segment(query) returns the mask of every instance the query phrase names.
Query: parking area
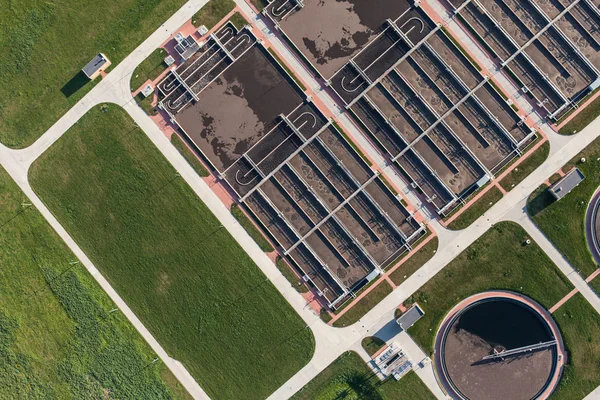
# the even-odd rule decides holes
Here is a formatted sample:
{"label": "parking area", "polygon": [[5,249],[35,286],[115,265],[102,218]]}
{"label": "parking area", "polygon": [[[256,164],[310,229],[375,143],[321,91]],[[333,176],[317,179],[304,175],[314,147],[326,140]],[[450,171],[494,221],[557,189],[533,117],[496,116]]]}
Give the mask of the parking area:
{"label": "parking area", "polygon": [[279,29],[300,54],[324,79],[328,79],[341,68],[367,44],[377,37],[382,31],[386,19],[394,20],[409,8],[407,0],[348,0],[324,1],[274,0],[265,8],[264,13],[277,25]]}
{"label": "parking area", "polygon": [[569,111],[573,104],[600,85],[599,33],[597,29],[600,22],[600,10],[589,0],[532,0],[523,2],[515,0],[473,0],[461,9],[458,18],[482,44],[493,58],[499,59],[501,64],[517,84],[536,101],[539,106],[545,108],[550,118],[556,120]]}
{"label": "parking area", "polygon": [[335,307],[365,284],[377,276],[424,234],[424,229],[356,151],[338,129],[301,90],[270,53],[256,39],[250,30],[238,31],[229,23],[212,36],[180,66],[170,71],[159,85],[161,106],[177,124],[231,190],[234,196],[255,218],[277,245],[280,254],[294,265],[307,282],[312,282],[327,304]]}

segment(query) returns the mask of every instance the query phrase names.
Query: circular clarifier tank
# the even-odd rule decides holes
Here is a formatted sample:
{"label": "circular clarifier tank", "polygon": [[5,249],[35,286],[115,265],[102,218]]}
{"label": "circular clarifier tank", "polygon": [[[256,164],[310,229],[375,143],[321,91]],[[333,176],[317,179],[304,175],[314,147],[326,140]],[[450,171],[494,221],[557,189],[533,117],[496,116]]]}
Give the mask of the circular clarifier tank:
{"label": "circular clarifier tank", "polygon": [[531,299],[515,293],[505,292],[486,292],[471,297],[460,303],[449,313],[437,335],[435,360],[439,379],[452,398],[474,400],[517,400],[546,399],[558,384],[562,370],[564,349],[559,330],[548,312]]}

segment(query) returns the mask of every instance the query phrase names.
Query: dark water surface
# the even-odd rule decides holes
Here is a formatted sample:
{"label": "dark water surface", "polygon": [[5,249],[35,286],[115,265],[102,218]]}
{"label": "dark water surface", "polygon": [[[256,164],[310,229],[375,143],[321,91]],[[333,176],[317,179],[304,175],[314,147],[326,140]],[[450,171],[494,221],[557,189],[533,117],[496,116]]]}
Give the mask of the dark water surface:
{"label": "dark water surface", "polygon": [[454,330],[464,330],[483,339],[492,346],[504,346],[507,350],[551,340],[553,339],[546,325],[535,312],[528,307],[505,299],[496,299],[479,303],[464,311],[455,325]]}

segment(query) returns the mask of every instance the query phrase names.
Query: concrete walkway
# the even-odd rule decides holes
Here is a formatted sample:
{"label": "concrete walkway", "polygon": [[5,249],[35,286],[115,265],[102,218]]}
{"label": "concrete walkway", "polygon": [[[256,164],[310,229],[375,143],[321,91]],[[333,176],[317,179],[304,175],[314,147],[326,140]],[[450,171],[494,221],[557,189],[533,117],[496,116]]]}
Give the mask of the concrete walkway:
{"label": "concrete walkway", "polygon": [[[177,170],[182,177],[215,214],[223,225],[239,243],[303,319],[313,332],[317,344],[312,360],[269,398],[287,399],[313,378],[344,352],[357,346],[363,337],[372,335],[381,327],[392,321],[395,308],[409,297],[498,221],[519,217],[514,209],[521,208],[528,195],[565,163],[600,135],[600,120],[596,121],[575,137],[561,137],[539,120],[551,143],[551,154],[548,160],[469,227],[461,231],[449,231],[441,226],[413,190],[406,186],[394,169],[386,164],[377,151],[345,115],[340,115],[341,110],[279,39],[261,20],[256,20],[256,25],[269,39],[286,61],[315,92],[340,121],[344,128],[368,153],[415,206],[424,214],[439,237],[440,246],[435,256],[353,326],[341,329],[328,326],[308,307],[305,300],[292,287],[232,216],[209,187],[193,170],[146,114],[136,105],[130,93],[129,82],[134,68],[204,4],[208,0],[191,0],[119,65],[37,141],[25,150],[12,150],[0,145],[0,162],[43,215],[92,274],[194,398],[206,398],[205,393],[181,365],[169,357],[122,300],[99,273],[95,267],[32,190],[27,179],[27,172],[31,164],[93,106],[105,102],[113,102],[124,108]],[[535,232],[535,227],[523,219],[519,221],[545,250],[552,251]],[[557,264],[581,291],[585,291],[577,274],[572,274],[566,265]],[[423,372],[420,376],[435,394],[439,391],[437,383],[426,376],[430,372]],[[588,288],[586,298],[599,311],[599,299]],[[250,7],[242,0],[235,0],[246,14],[257,19]],[[549,254],[554,259],[562,258],[556,254]],[[499,80],[502,86],[507,83]]]}

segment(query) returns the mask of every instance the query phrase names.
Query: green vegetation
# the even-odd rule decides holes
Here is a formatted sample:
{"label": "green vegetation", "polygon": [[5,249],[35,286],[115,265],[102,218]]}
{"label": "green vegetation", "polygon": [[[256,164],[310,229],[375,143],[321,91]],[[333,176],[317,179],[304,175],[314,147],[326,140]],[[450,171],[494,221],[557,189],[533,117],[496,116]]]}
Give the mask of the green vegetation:
{"label": "green vegetation", "polygon": [[474,60],[471,56],[463,47],[454,37],[445,27],[441,27],[441,29],[448,38],[457,48],[469,61],[477,70],[481,72],[482,70],[481,66]]}
{"label": "green vegetation", "polygon": [[426,315],[416,324],[409,329],[411,336],[428,352],[433,352],[434,336],[440,324],[445,316],[455,304],[469,296],[486,290],[501,289],[522,293],[534,299],[548,309],[565,296],[572,288],[568,280],[558,269],[536,243],[526,244],[527,234],[519,225],[508,222],[498,223],[464,251],[412,296],[409,302],[418,302]]}
{"label": "green vegetation", "polygon": [[554,400],[578,400],[583,398],[593,390],[600,385],[600,374],[598,374],[598,365],[600,365],[600,317],[579,292],[558,309],[553,315],[560,328],[568,354],[568,361],[564,368],[560,385],[550,398]]}
{"label": "green vegetation", "polygon": [[578,101],[576,105],[572,105],[570,110],[559,119],[555,122],[555,126],[560,124],[564,121],[571,115],[580,107],[593,96],[600,90],[600,88],[596,88],[582,99]]}
{"label": "green vegetation", "polygon": [[259,12],[260,12],[269,4],[268,0],[250,0],[252,4],[256,7]]}
{"label": "green vegetation", "polygon": [[338,400],[347,399],[399,400],[403,399],[434,400],[434,396],[413,371],[398,381],[392,378],[382,381],[371,371],[357,354],[353,352],[347,352],[342,355],[290,399],[295,400]]}
{"label": "green vegetation", "polygon": [[373,163],[366,156],[362,151],[339,125],[337,122],[333,121],[332,124],[334,127],[338,132],[346,141],[357,153],[369,167],[373,167]]}
{"label": "green vegetation", "polygon": [[152,104],[154,97],[154,93],[146,97],[145,98],[141,92],[135,96],[135,100],[138,105],[142,108],[147,115],[152,116],[156,115],[157,114],[157,110],[155,108]]}
{"label": "green vegetation", "polygon": [[361,344],[364,350],[371,356],[372,356],[384,346],[385,346],[386,342],[381,339],[374,336],[368,336],[370,337],[366,337],[362,340]]}
{"label": "green vegetation", "polygon": [[561,179],[561,175],[557,173],[554,174],[547,180],[551,183],[549,184],[553,184],[555,183],[559,180]]}
{"label": "green vegetation", "polygon": [[235,12],[230,18],[228,21],[233,23],[239,31],[243,26],[250,24],[249,23],[243,15],[239,12]]}
{"label": "green vegetation", "polygon": [[577,133],[581,131],[600,115],[600,97],[598,97],[584,108],[574,117],[559,130],[559,133],[565,135],[571,135]]}
{"label": "green vegetation", "polygon": [[402,265],[392,272],[389,277],[396,285],[400,285],[403,281],[409,277],[428,261],[431,259],[437,250],[439,242],[437,235],[415,253],[412,256],[402,263]]}
{"label": "green vegetation", "polygon": [[125,0],[109,2],[101,2],[89,0],[57,0],[51,1],[31,0],[6,3],[0,9],[0,25],[2,29],[0,36],[0,122],[0,141],[7,146],[22,148],[31,144],[86,93],[94,86],[80,71],[99,51],[105,54],[115,66],[177,10],[186,1],[182,0]]}
{"label": "green vegetation", "polygon": [[302,91],[306,91],[307,89],[300,79],[296,76],[294,72],[289,68],[271,47],[267,49],[269,52],[278,63],[289,75],[294,81],[301,89]]}
{"label": "green vegetation", "polygon": [[507,95],[502,91],[492,79],[488,80],[488,82],[501,97],[506,101],[510,100],[509,99]]}
{"label": "green vegetation", "polygon": [[586,162],[576,164],[587,178],[561,200],[557,202],[546,190],[546,185],[541,185],[530,197],[528,201],[528,212],[535,223],[574,267],[582,272],[584,276],[588,276],[595,271],[597,267],[588,248],[585,233],[585,216],[588,204],[600,184],[600,140],[597,139],[562,168],[566,172],[575,166],[576,161],[586,157]]}
{"label": "green vegetation", "polygon": [[162,72],[166,70],[167,66],[163,60],[167,56],[167,52],[162,48],[158,48],[137,66],[132,75],[130,85],[132,92],[138,89],[148,80],[155,80]]}
{"label": "green vegetation", "polygon": [[303,282],[294,271],[290,265],[282,258],[278,256],[275,264],[278,269],[284,276],[293,287],[300,293],[307,293],[309,290],[307,286]]}
{"label": "green vegetation", "polygon": [[267,253],[274,251],[274,249],[270,243],[252,221],[241,209],[238,204],[233,204],[231,208],[231,213],[244,229],[252,238],[259,246],[261,250]]}
{"label": "green vegetation", "polygon": [[323,322],[328,323],[332,320],[332,317],[330,313],[325,308],[321,308],[319,316]]}
{"label": "green vegetation", "polygon": [[549,142],[544,142],[539,148],[505,176],[499,183],[507,191],[509,191],[521,182],[544,162],[548,157],[550,150],[550,146]]}
{"label": "green vegetation", "polygon": [[236,5],[234,0],[211,0],[195,14],[192,16],[192,22],[196,28],[203,25],[209,30],[216,26],[226,15],[234,9]]}
{"label": "green vegetation", "polygon": [[250,399],[265,398],[309,361],[314,348],[314,340],[310,330],[194,192],[122,109],[109,104],[104,113],[95,107],[35,162],[30,171],[32,186],[83,250],[172,357],[182,362],[210,397],[224,399]]}
{"label": "green vegetation", "polygon": [[597,277],[596,277],[589,282],[589,286],[600,296],[600,279]]}
{"label": "green vegetation", "polygon": [[74,256],[37,210],[31,206],[23,206],[29,200],[0,166],[0,273],[0,344],[0,399],[96,399],[107,398],[157,399],[184,398],[188,396],[161,361],[153,363],[156,355],[120,311],[111,312],[116,306]]}
{"label": "green vegetation", "polygon": [[379,279],[382,281],[365,296],[355,304],[337,320],[332,325],[336,327],[345,327],[351,325],[356,322],[361,318],[376,305],[392,292],[392,288],[387,281]]}
{"label": "green vegetation", "polygon": [[465,210],[447,226],[449,229],[456,230],[464,229],[470,225],[487,211],[504,196],[502,193],[496,186],[492,186],[483,196]]}
{"label": "green vegetation", "polygon": [[[379,178],[390,191],[394,196],[398,196],[398,192],[397,191],[391,184],[384,175],[380,175]],[[403,203],[404,206],[407,206],[405,205],[407,204]]]}
{"label": "green vegetation", "polygon": [[202,177],[206,177],[210,176],[210,172],[209,172],[198,158],[179,136],[178,134],[173,134],[171,137],[171,142],[175,148],[179,151],[186,160],[198,174],[198,175]]}

